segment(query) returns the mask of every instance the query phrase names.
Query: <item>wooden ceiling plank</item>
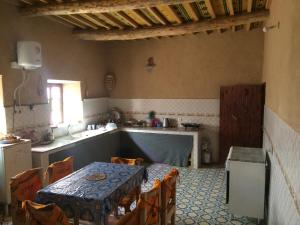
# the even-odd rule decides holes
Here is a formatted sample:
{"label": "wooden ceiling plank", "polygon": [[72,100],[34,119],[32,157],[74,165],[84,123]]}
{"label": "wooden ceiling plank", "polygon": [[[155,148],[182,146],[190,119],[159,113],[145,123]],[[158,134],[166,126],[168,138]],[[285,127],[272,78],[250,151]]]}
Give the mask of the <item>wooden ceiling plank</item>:
{"label": "wooden ceiling plank", "polygon": [[45,0],[38,0],[41,2],[45,4],[47,4],[49,2]]}
{"label": "wooden ceiling plank", "polygon": [[29,5],[33,5],[33,3],[29,0],[19,0],[22,2]]}
{"label": "wooden ceiling plank", "polygon": [[[229,11],[229,15],[231,16],[234,16],[234,11],[233,4],[232,0],[226,0],[227,7]],[[233,32],[237,31],[236,30],[236,27],[234,26],[231,27]]]}
{"label": "wooden ceiling plank", "polygon": [[213,20],[204,20],[197,22],[191,23],[187,23],[175,26],[173,25],[152,27],[129,30],[113,30],[101,32],[99,31],[74,31],[75,35],[84,40],[97,40],[101,41],[114,40],[130,40],[150,38],[161,36],[176,36],[186,34],[191,34],[197,32],[204,32],[210,30],[215,30],[220,29],[227,28],[231,26],[236,26],[251,22],[263,21],[267,19],[269,15],[268,11],[264,10],[251,13],[245,13],[238,15],[234,17],[227,17],[217,18]]}
{"label": "wooden ceiling plank", "polygon": [[154,16],[156,20],[160,22],[161,24],[165,25],[169,24],[168,20],[161,14],[159,10],[158,10],[154,7],[150,7],[146,9]]}
{"label": "wooden ceiling plank", "polygon": [[190,3],[184,3],[182,4],[189,16],[194,22],[198,21],[199,19],[195,11],[191,5]]}
{"label": "wooden ceiling plank", "polygon": [[122,22],[121,22],[117,19],[111,15],[107,13],[105,13],[101,14],[105,17],[105,21],[106,21],[112,25],[119,28],[120,29],[124,29],[125,27]]}
{"label": "wooden ceiling plank", "polygon": [[[208,13],[209,12],[211,19],[215,19],[216,18],[216,14],[214,10],[212,5],[211,0],[205,0],[205,4],[207,8]],[[223,30],[219,29],[219,33],[222,33],[222,31]],[[206,33],[208,34],[207,31]]]}
{"label": "wooden ceiling plank", "polygon": [[152,25],[152,23],[143,13],[138,10],[134,9],[136,10],[132,10],[131,12],[134,16],[139,18],[141,21],[149,27],[153,26]]}
{"label": "wooden ceiling plank", "polygon": [[101,27],[103,27],[109,30],[110,29],[112,28],[105,23],[99,20],[96,16],[88,14],[80,14],[82,17],[97,25]]}
{"label": "wooden ceiling plank", "polygon": [[70,28],[74,28],[75,26],[75,25],[65,21],[66,20],[63,20],[60,18],[56,16],[46,16],[47,19],[57,22],[64,25],[65,26],[69,27]]}
{"label": "wooden ceiling plank", "polygon": [[[251,13],[253,4],[253,0],[247,0],[247,12],[250,13]],[[245,23],[245,29],[248,31],[250,31],[251,27],[251,23],[247,23],[246,25]]]}
{"label": "wooden ceiling plank", "polygon": [[177,24],[181,24],[182,22],[180,18],[176,12],[172,7],[173,6],[168,5],[168,7],[166,7],[170,10],[168,10],[169,12],[175,20]]}
{"label": "wooden ceiling plank", "polygon": [[232,0],[226,0],[226,2],[229,12],[230,16],[234,16],[234,11],[233,4]]}
{"label": "wooden ceiling plank", "polygon": [[98,26],[95,25],[82,17],[81,17],[78,15],[67,15],[74,20],[80,22],[78,23],[84,24],[84,25],[93,29],[96,30],[98,29]]}
{"label": "wooden ceiling plank", "polygon": [[100,0],[102,1],[96,0],[88,0],[84,1],[80,1],[59,3],[53,3],[45,5],[28,7],[21,9],[21,14],[25,16],[32,16],[55,15],[63,15],[76,14],[89,13],[93,14],[100,13],[106,13],[114,11],[132,10],[141,8],[145,8],[154,7],[158,5],[167,4],[165,5],[174,4],[180,4],[186,2],[193,2],[196,0],[151,0],[153,1],[145,0]]}
{"label": "wooden ceiling plank", "polygon": [[266,4],[265,8],[268,9],[270,9],[272,1],[273,0],[266,0]]}
{"label": "wooden ceiling plank", "polygon": [[86,26],[83,25],[74,21],[71,19],[67,18],[63,16],[59,16],[59,14],[57,17],[67,22],[76,26],[77,27],[78,27],[82,29],[86,29]]}
{"label": "wooden ceiling plank", "polygon": [[210,0],[205,0],[205,3],[208,11],[212,19],[216,18],[216,15],[213,8]]}
{"label": "wooden ceiling plank", "polygon": [[119,11],[121,12],[118,12],[118,15],[122,17],[123,19],[127,21],[127,23],[128,23],[134,28],[138,28],[139,26],[139,24],[125,13],[123,11]]}

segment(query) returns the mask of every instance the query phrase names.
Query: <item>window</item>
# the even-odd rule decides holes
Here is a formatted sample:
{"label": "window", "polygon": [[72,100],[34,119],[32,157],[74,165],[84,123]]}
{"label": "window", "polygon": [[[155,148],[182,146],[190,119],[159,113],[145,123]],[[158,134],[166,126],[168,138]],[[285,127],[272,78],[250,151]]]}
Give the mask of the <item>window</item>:
{"label": "window", "polygon": [[48,97],[48,101],[50,105],[51,111],[51,124],[55,125],[63,123],[68,124],[72,124],[77,123],[82,121],[83,117],[80,82],[78,81],[70,81],[52,80],[48,80],[47,93]]}
{"label": "window", "polygon": [[51,114],[51,124],[58,124],[63,122],[63,90],[62,84],[48,84],[47,90],[48,102],[50,104]]}

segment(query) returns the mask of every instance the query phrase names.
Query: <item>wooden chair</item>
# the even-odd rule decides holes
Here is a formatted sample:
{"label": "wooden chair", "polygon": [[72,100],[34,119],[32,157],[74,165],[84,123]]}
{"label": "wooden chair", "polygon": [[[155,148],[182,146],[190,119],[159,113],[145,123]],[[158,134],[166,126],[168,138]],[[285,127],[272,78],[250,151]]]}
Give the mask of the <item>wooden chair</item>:
{"label": "wooden chair", "polygon": [[157,179],[156,179],[151,190],[147,192],[141,193],[137,206],[138,213],[139,217],[139,224],[144,225],[161,225],[161,217],[160,213],[161,209],[161,181]]}
{"label": "wooden chair", "polygon": [[41,189],[42,187],[42,181],[41,177],[42,173],[42,168],[36,168],[34,169],[28,170],[15,176],[15,177],[11,178],[10,182],[11,198],[11,209],[12,219],[13,225],[24,225],[25,223],[25,213],[23,209],[22,208],[22,202],[26,200],[29,200],[34,201],[36,196],[37,191]]}
{"label": "wooden chair", "polygon": [[29,200],[27,200],[22,202],[22,208],[25,212],[26,216],[25,225],[57,225],[55,224],[64,225],[71,225],[69,224],[68,219],[60,208],[54,204],[52,204],[44,205],[35,203]]}
{"label": "wooden chair", "polygon": [[48,177],[48,184],[51,184],[64,177],[72,173],[73,171],[73,165],[74,159],[72,156],[67,158],[62,161],[55,162],[48,166],[47,170],[46,170],[45,174],[46,180]]}
{"label": "wooden chair", "polygon": [[127,158],[117,157],[111,157],[111,162],[113,163],[120,164],[135,165],[141,165],[144,161],[144,159],[142,158],[131,159]]}
{"label": "wooden chair", "polygon": [[112,215],[108,218],[108,224],[111,225],[160,225],[161,223],[160,213],[161,195],[161,183],[159,179],[155,180],[153,186],[151,190],[147,192],[141,193],[137,206],[133,211],[126,214],[120,218],[119,219],[116,217]]}
{"label": "wooden chair", "polygon": [[174,169],[172,169],[164,178],[162,182],[162,191],[161,196],[162,194],[162,200],[161,217],[162,225],[167,225],[170,221],[172,225],[175,225],[176,207],[176,184],[177,178],[179,174],[178,170]]}
{"label": "wooden chair", "polygon": [[[126,213],[130,212],[130,207],[133,202],[138,199],[138,198],[140,191],[140,187],[136,187],[134,190],[120,200],[119,206],[124,207]],[[112,163],[120,164],[135,165],[140,165],[143,163],[144,159],[140,158],[132,159],[117,157],[112,157],[111,160]]]}

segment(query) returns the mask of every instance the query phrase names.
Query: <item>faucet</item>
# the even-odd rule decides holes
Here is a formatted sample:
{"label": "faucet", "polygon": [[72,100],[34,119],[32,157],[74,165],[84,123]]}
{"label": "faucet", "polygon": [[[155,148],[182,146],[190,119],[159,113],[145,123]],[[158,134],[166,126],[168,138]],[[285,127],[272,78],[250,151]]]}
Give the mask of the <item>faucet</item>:
{"label": "faucet", "polygon": [[70,136],[71,136],[71,134],[70,130],[71,124],[68,124],[67,129],[67,135]]}

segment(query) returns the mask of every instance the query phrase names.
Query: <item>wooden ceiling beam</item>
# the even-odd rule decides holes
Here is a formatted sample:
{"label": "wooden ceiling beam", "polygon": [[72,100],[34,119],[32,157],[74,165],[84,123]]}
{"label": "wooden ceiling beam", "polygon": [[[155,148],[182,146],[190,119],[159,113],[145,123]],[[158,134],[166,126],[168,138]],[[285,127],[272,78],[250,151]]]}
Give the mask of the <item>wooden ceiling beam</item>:
{"label": "wooden ceiling beam", "polygon": [[32,6],[21,9],[21,14],[24,16],[32,16],[55,15],[64,15],[75,14],[90,13],[94,14],[99,13],[105,13],[115,11],[132,10],[142,8],[155,7],[156,5],[167,4],[180,4],[186,2],[193,2],[196,0],[151,0],[153,1],[145,0],[100,0],[102,1],[96,0],[88,0],[84,1],[69,2],[57,3],[50,3],[46,5],[38,6]]}
{"label": "wooden ceiling beam", "polygon": [[[253,4],[253,0],[248,0],[247,3],[247,12],[250,13],[251,13]],[[245,23],[245,29],[248,31],[250,31],[251,27],[251,23],[247,23],[246,25]]]}
{"label": "wooden ceiling beam", "polygon": [[176,36],[186,34],[191,34],[197,32],[204,32],[208,30],[214,30],[226,28],[233,26],[241,25],[246,23],[263,21],[268,18],[269,12],[265,10],[251,13],[244,13],[239,15],[227,17],[217,18],[213,20],[204,20],[197,22],[178,25],[159,26],[146,28],[125,30],[96,31],[83,31],[75,30],[73,33],[81,39],[86,40],[96,40],[100,41],[117,40],[131,40],[151,38],[155,37],[172,36]]}

